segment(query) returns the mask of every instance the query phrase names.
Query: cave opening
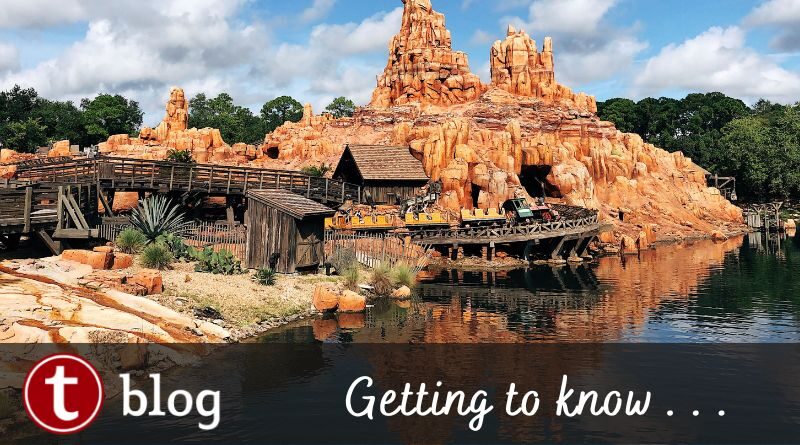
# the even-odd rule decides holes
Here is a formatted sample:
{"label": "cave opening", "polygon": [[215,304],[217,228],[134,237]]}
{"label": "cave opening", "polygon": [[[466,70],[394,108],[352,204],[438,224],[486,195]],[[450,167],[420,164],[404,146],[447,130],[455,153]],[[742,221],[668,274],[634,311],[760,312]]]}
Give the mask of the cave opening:
{"label": "cave opening", "polygon": [[523,166],[519,178],[522,185],[531,197],[542,197],[561,198],[560,190],[556,186],[549,182],[547,178],[552,169],[552,166],[546,165],[531,165],[527,166]]}
{"label": "cave opening", "polygon": [[278,159],[279,155],[279,151],[278,147],[270,147],[266,150],[266,154],[268,158],[273,159]]}
{"label": "cave opening", "polygon": [[473,183],[471,186],[471,194],[473,206],[473,208],[478,208],[479,199],[481,188]]}

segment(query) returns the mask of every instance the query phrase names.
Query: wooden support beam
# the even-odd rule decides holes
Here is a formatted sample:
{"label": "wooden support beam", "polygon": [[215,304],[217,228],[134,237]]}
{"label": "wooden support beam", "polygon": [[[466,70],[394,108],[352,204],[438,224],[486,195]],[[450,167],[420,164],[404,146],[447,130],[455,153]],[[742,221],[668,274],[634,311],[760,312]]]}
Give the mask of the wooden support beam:
{"label": "wooden support beam", "polygon": [[114,216],[113,211],[113,207],[106,198],[104,193],[98,185],[97,191],[98,199],[103,207],[105,215],[112,217]]}
{"label": "wooden support beam", "polygon": [[24,233],[30,233],[31,229],[31,221],[32,201],[33,191],[32,187],[26,187],[25,192],[24,215]]}
{"label": "wooden support beam", "polygon": [[567,237],[560,237],[556,243],[554,248],[551,253],[551,259],[556,260],[564,259],[561,256],[561,251],[565,242],[566,238]]}
{"label": "wooden support beam", "polygon": [[45,230],[41,229],[35,231],[37,235],[51,252],[55,255],[60,255],[63,251],[63,244],[59,241],[54,241]]}

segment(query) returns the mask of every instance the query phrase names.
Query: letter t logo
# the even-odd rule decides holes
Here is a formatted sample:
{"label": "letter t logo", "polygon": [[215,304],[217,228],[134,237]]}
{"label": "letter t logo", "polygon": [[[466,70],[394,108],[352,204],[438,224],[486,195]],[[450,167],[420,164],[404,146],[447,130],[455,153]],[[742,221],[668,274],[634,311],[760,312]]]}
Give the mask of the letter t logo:
{"label": "letter t logo", "polygon": [[46,379],[45,384],[53,386],[53,406],[54,414],[60,419],[64,421],[70,421],[75,420],[78,416],[78,412],[71,411],[67,411],[65,404],[65,385],[78,385],[78,379],[74,377],[65,377],[64,368],[63,366],[57,366],[55,373],[52,377]]}

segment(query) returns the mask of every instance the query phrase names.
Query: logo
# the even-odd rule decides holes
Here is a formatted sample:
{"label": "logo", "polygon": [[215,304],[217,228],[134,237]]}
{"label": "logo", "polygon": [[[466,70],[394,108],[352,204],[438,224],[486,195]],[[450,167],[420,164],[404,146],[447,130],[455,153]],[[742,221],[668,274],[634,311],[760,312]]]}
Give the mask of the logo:
{"label": "logo", "polygon": [[72,354],[57,354],[45,358],[36,364],[26,377],[23,394],[24,405],[29,416],[40,428],[55,434],[74,434],[86,428],[95,420],[101,409],[104,397],[102,380],[94,367],[82,358]]}

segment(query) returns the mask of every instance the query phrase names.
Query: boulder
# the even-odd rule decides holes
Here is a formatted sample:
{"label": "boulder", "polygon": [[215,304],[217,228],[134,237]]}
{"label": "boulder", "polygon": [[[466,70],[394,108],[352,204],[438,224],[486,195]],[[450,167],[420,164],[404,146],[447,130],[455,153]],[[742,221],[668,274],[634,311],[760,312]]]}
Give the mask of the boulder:
{"label": "boulder", "polygon": [[138,285],[144,287],[147,291],[147,295],[154,295],[163,293],[163,279],[161,273],[156,270],[143,270],[127,280],[129,284]]}
{"label": "boulder", "polygon": [[113,262],[113,254],[109,252],[88,252],[87,257],[87,264],[91,266],[94,270],[107,270],[112,268]]}
{"label": "boulder", "polygon": [[69,249],[71,250],[64,250],[61,255],[62,260],[75,262],[83,264],[89,264],[88,257],[90,253],[89,251],[85,250]]}
{"label": "boulder", "polygon": [[366,310],[366,297],[349,290],[345,290],[340,295],[338,301],[338,312],[348,312],[352,313],[363,312]]}
{"label": "boulder", "polygon": [[94,247],[93,250],[95,252],[114,253],[114,247],[110,246],[105,245],[107,246],[102,246]]}
{"label": "boulder", "polygon": [[317,311],[324,312],[334,311],[338,308],[340,291],[336,287],[336,286],[330,283],[321,283],[316,286],[313,293],[313,305]]}
{"label": "boulder", "polygon": [[787,230],[796,230],[796,221],[793,219],[789,219],[785,222],[784,227]]}
{"label": "boulder", "polygon": [[133,266],[134,259],[132,255],[120,252],[116,252],[113,257],[112,269],[116,270],[125,269]]}
{"label": "boulder", "polygon": [[631,237],[627,235],[623,235],[621,239],[620,246],[621,252],[624,254],[636,254],[639,252],[638,245],[637,241]]}
{"label": "boulder", "polygon": [[395,299],[407,299],[411,297],[411,289],[407,286],[401,286],[401,287],[397,289],[392,292],[391,297]]}
{"label": "boulder", "polygon": [[718,242],[724,241],[728,240],[728,236],[727,236],[719,230],[716,230],[712,232],[711,237],[712,240]]}

